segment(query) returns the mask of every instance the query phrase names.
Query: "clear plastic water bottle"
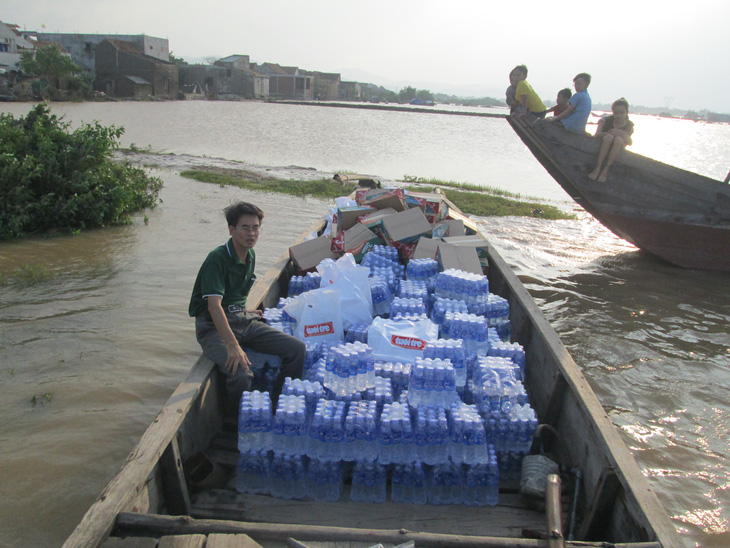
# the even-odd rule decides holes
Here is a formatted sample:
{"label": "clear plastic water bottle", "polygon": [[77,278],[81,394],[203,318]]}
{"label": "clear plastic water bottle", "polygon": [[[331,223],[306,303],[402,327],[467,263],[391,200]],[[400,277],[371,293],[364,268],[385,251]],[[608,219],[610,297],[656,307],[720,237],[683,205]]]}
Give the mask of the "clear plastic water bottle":
{"label": "clear plastic water bottle", "polygon": [[271,460],[269,451],[259,449],[242,452],[239,457],[237,464],[236,475],[236,488],[238,492],[256,494],[270,494],[270,477],[269,479]]}
{"label": "clear plastic water bottle", "polygon": [[432,466],[427,476],[428,500],[430,504],[440,505],[459,504],[463,503],[464,472],[461,465],[449,461],[445,463]]}
{"label": "clear plastic water bottle", "polygon": [[352,476],[352,483],[350,497],[352,501],[376,503],[381,503],[386,501],[386,485],[387,473],[385,467],[381,464],[377,462],[370,462],[356,461],[354,465]]}
{"label": "clear plastic water bottle", "polygon": [[273,426],[272,408],[269,394],[265,392],[254,391],[243,393],[240,403],[239,409],[238,432],[238,447],[241,452],[261,449],[268,450],[272,448],[271,434]]}
{"label": "clear plastic water bottle", "polygon": [[334,502],[339,500],[343,490],[344,478],[342,462],[338,460],[329,460],[325,459],[311,458],[308,463],[307,470],[307,493],[313,500]]}

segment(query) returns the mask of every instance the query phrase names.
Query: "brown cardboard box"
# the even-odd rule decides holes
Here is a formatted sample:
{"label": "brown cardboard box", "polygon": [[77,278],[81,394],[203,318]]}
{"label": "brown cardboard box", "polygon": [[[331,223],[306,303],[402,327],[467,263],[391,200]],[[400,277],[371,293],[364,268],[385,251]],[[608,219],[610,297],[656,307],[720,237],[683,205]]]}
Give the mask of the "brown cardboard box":
{"label": "brown cardboard box", "polygon": [[426,237],[421,237],[410,259],[431,259],[438,260],[438,249],[440,240]]}
{"label": "brown cardboard box", "polygon": [[424,213],[429,222],[433,224],[439,220],[445,218],[448,209],[440,194],[426,193],[419,193],[410,191],[406,191],[405,196],[408,207],[419,207]]}
{"label": "brown cardboard box", "polygon": [[359,204],[373,206],[378,209],[382,209],[387,207],[391,207],[397,211],[404,211],[408,208],[403,190],[399,188],[391,188],[387,189],[372,189],[363,195],[357,194],[356,199]]}
{"label": "brown cardboard box", "polygon": [[476,274],[483,274],[482,267],[475,247],[471,246],[460,246],[442,242],[438,246],[439,258],[439,262],[441,270],[452,268]]}
{"label": "brown cardboard box", "polygon": [[371,206],[354,206],[350,207],[337,208],[337,228],[338,232],[345,231],[351,228],[357,224],[359,218],[367,215],[373,212],[377,212],[376,208]]}
{"label": "brown cardboard box", "polygon": [[352,253],[358,263],[366,253],[371,250],[374,245],[383,245],[383,240],[366,227],[361,224],[357,224],[343,233],[343,251],[346,253]]}
{"label": "brown cardboard box", "polygon": [[432,226],[427,220],[423,212],[418,208],[413,208],[383,218],[383,228],[386,235],[391,242],[414,243],[418,241],[421,236],[430,235],[432,230]]}
{"label": "brown cardboard box", "polygon": [[478,259],[481,265],[481,269],[483,273],[486,273],[488,269],[488,241],[479,235],[468,235],[470,236],[448,237],[443,238],[443,240],[446,244],[453,245],[460,248],[465,249],[471,248],[475,250]]}
{"label": "brown cardboard box", "polygon": [[303,271],[314,269],[323,259],[330,258],[336,260],[340,255],[331,250],[331,240],[330,236],[320,236],[320,237],[300,243],[289,248],[290,257],[298,268]]}
{"label": "brown cardboard box", "polygon": [[450,237],[465,236],[465,231],[463,220],[457,220],[451,219],[438,222],[434,227],[433,232],[433,237],[436,238]]}

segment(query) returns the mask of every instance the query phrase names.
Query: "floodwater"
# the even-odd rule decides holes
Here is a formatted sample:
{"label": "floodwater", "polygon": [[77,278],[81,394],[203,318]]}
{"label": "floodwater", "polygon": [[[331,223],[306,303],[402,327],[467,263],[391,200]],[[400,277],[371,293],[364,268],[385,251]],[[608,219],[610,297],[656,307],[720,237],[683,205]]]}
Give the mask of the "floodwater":
{"label": "floodwater", "polygon": [[[0,546],[59,546],[114,473],[199,354],[186,308],[192,284],[203,256],[228,236],[220,210],[234,199],[254,200],[267,214],[257,251],[260,274],[275,260],[291,240],[327,210],[328,203],[219,187],[184,179],[173,169],[154,169],[165,181],[160,207],[137,216],[131,225],[65,237],[0,244],[0,355]],[[730,276],[722,274],[680,270],[648,257],[614,236],[583,212],[577,220],[556,222],[517,218],[479,219],[484,232],[519,275],[584,372],[688,546],[730,546],[730,404],[727,397],[730,387]],[[75,124],[93,119],[126,127],[122,143],[198,157],[179,162],[213,163],[212,157],[259,165],[312,167],[329,174],[346,169],[395,179],[407,175],[463,181],[503,188],[570,206],[564,194],[501,119],[247,103],[170,103],[53,104],[53,110]],[[730,127],[636,116],[636,151],[722,180],[730,163]],[[6,105],[4,110],[22,115],[31,105]]]}

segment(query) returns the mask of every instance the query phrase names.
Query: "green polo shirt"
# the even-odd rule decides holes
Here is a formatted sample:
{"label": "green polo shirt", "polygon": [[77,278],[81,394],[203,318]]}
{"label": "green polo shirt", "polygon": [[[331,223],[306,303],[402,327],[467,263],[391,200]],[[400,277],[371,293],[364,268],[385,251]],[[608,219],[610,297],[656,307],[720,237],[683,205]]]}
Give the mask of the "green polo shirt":
{"label": "green polo shirt", "polygon": [[222,306],[225,311],[229,305],[234,304],[245,307],[248,294],[254,282],[255,254],[254,249],[249,249],[247,259],[245,263],[240,260],[233,246],[232,238],[226,243],[210,252],[199,270],[194,286],[189,306],[189,316],[196,316],[207,309],[207,296],[222,296]]}

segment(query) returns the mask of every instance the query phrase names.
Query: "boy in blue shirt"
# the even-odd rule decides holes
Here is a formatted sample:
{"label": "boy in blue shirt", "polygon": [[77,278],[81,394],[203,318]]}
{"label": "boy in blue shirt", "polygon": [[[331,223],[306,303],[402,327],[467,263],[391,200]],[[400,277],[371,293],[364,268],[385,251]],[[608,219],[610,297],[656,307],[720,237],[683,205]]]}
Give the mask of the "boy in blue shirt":
{"label": "boy in blue shirt", "polygon": [[591,98],[587,92],[587,88],[591,80],[591,76],[586,73],[579,73],[573,80],[576,92],[570,99],[567,109],[559,115],[545,119],[549,122],[558,122],[567,130],[573,133],[580,134],[584,133],[588,118],[591,112],[592,106]]}

